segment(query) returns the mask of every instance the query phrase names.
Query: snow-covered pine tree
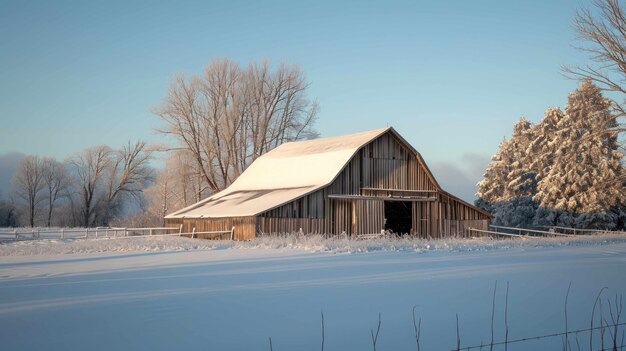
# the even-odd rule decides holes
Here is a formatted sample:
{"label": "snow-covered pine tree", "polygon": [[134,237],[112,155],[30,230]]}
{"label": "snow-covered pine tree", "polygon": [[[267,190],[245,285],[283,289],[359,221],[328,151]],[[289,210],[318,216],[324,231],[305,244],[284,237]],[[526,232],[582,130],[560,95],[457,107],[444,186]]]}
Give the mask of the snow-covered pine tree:
{"label": "snow-covered pine tree", "polygon": [[492,213],[494,217],[493,224],[512,227],[522,227],[527,228],[532,226],[537,210],[537,204],[533,201],[531,196],[522,196],[524,197],[513,198],[509,200],[499,202],[492,207]]}
{"label": "snow-covered pine tree", "polygon": [[526,151],[530,163],[529,168],[536,173],[536,181],[539,182],[544,175],[548,174],[553,162],[556,145],[553,141],[557,129],[557,125],[564,115],[561,109],[556,107],[550,107],[544,113],[544,118],[532,127],[532,138]]}
{"label": "snow-covered pine tree", "polygon": [[510,170],[506,177],[505,187],[503,197],[505,200],[509,200],[527,196],[533,196],[535,191],[534,183],[535,175],[535,171],[531,168],[532,156],[526,152],[533,138],[533,125],[522,116],[514,126],[512,135],[506,150],[507,156],[511,161],[510,166]]}
{"label": "snow-covered pine tree", "polygon": [[504,138],[500,144],[499,143],[498,151],[492,156],[491,161],[486,170],[482,180],[477,185],[478,189],[476,195],[478,198],[476,204],[484,208],[486,208],[500,201],[504,200],[505,185],[510,168],[511,161],[508,156],[508,146],[509,142]]}
{"label": "snow-covered pine tree", "polygon": [[478,183],[478,188],[476,204],[492,212],[495,217],[494,224],[517,226],[531,225],[537,205],[532,198],[536,189],[535,174],[529,167],[531,161],[527,151],[529,145],[533,138],[533,125],[522,116],[519,121],[515,124],[511,138],[500,143],[498,151],[492,158],[482,181]]}
{"label": "snow-covered pine tree", "polygon": [[542,176],[538,184],[538,192],[535,198],[539,201],[542,207],[551,208],[570,213],[600,213],[608,210],[615,205],[624,194],[624,188],[621,180],[622,168],[620,161],[623,156],[617,148],[617,142],[613,138],[609,121],[613,119],[610,114],[610,102],[602,96],[600,89],[586,79],[568,98],[564,116],[558,120],[556,133],[548,144],[554,146],[554,154],[545,161],[552,164],[547,173]]}
{"label": "snow-covered pine tree", "polygon": [[[544,112],[544,118],[532,127],[532,134],[533,138],[529,144],[527,150],[527,155],[529,156],[530,168],[535,174],[535,184],[538,184],[549,172],[552,166],[557,145],[554,141],[558,123],[565,116],[561,108],[551,107]],[[533,226],[542,226],[555,225],[558,218],[558,212],[555,208],[539,207],[536,211],[533,221]],[[544,195],[541,188],[536,187],[535,193],[533,196],[533,201],[536,205],[541,202]]]}
{"label": "snow-covered pine tree", "polygon": [[536,202],[532,198],[536,191],[536,173],[530,168],[531,160],[527,152],[528,147],[533,139],[533,125],[522,116],[514,126],[511,138],[505,146],[500,150],[502,159],[508,161],[508,173],[505,174],[503,181],[503,193],[501,199],[493,205],[492,212],[495,218],[494,223],[501,225],[518,227],[519,226],[524,227],[532,225],[533,220],[537,206]]}

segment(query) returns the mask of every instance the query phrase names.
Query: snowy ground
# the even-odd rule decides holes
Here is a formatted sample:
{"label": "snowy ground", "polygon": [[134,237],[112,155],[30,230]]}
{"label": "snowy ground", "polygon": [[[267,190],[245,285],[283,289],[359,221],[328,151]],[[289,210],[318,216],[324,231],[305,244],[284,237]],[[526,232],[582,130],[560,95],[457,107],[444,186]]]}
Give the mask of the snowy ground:
{"label": "snowy ground", "polygon": [[[602,287],[608,287],[605,298],[626,292],[626,237],[605,236],[592,238],[507,240],[387,241],[362,241],[307,239],[264,239],[247,243],[210,242],[178,238],[153,238],[28,241],[0,245],[0,339],[5,350],[120,350],[124,349],[185,350],[269,350],[268,337],[272,337],[273,350],[320,350],[320,311],[325,311],[325,350],[371,350],[370,329],[375,328],[380,311],[382,322],[377,350],[415,350],[411,312],[413,305],[422,321],[421,350],[452,350],[456,343],[455,314],[459,315],[462,347],[490,341],[491,306],[494,281],[498,281],[495,340],[504,339],[503,320],[506,281],[510,282],[509,303],[510,339],[563,331],[565,295],[568,285],[572,284],[569,300],[569,329],[588,328],[595,296]],[[562,341],[559,337],[509,346],[509,350],[561,349]],[[578,335],[583,350],[588,349],[588,332]]]}

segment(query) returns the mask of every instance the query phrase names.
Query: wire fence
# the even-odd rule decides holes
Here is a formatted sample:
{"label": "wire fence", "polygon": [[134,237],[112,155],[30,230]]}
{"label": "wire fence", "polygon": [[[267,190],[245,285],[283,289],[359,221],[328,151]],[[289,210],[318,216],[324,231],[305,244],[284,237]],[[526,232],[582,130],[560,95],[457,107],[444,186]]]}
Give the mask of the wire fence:
{"label": "wire fence", "polygon": [[[626,321],[622,323],[618,323],[606,325],[606,324],[600,326],[580,329],[556,333],[547,334],[543,335],[526,337],[522,338],[477,345],[451,349],[451,351],[465,351],[488,348],[493,349],[494,346],[506,346],[513,344],[556,337],[563,336],[568,336],[572,334],[579,334],[585,332],[592,332],[595,330],[605,330],[609,328],[617,328],[626,325]],[[607,349],[603,344],[599,350],[599,351],[610,350],[622,350],[626,345],[612,345]]]}

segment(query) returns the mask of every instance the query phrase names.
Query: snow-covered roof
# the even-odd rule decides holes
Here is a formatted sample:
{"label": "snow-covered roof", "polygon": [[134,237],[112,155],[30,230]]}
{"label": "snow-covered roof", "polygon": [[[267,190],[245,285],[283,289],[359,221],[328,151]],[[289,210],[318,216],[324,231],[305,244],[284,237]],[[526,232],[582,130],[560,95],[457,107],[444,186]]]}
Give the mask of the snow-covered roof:
{"label": "snow-covered roof", "polygon": [[392,128],[388,127],[354,134],[303,141],[285,143],[255,160],[228,188],[200,202],[170,214],[165,218],[208,218],[253,216],[284,204],[330,184],[360,148]]}

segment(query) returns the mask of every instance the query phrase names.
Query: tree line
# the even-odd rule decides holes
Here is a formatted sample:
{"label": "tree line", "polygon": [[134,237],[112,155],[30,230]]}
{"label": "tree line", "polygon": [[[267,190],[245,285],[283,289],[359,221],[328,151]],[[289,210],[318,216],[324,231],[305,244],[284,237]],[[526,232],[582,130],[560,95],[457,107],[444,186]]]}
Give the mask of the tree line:
{"label": "tree line", "polygon": [[626,193],[626,171],[623,164],[624,155],[620,150],[618,139],[617,121],[611,110],[611,101],[603,97],[600,88],[586,78],[575,91],[570,94],[564,110],[555,107],[547,109],[543,118],[534,125],[522,117],[514,126],[512,136],[502,141],[484,175],[484,179],[478,183],[477,204],[495,215],[494,224],[525,227],[534,226],[565,226],[569,227],[611,229],[623,228],[626,220],[626,209],[624,200]]}
{"label": "tree line", "polygon": [[[317,136],[314,126],[319,105],[307,97],[309,84],[299,66],[282,64],[274,68],[268,62],[252,63],[245,67],[230,59],[220,59],[209,62],[202,73],[187,77],[180,75],[172,79],[167,95],[154,112],[163,125],[159,130],[163,135],[174,137],[175,144],[171,146],[148,145],[144,142],[131,143],[119,149],[102,146],[89,148],[61,162],[54,159],[30,155],[22,160],[13,179],[14,190],[11,201],[0,201],[0,227],[20,225],[37,226],[160,226],[166,214],[192,204],[230,185],[255,159],[284,142],[313,138]],[[164,162],[164,166],[156,169],[151,166],[157,159]]]}
{"label": "tree line", "polygon": [[18,225],[37,226],[81,226],[88,227],[108,225],[110,221],[119,216],[130,206],[141,204],[143,190],[153,182],[155,171],[150,165],[153,151],[142,140],[116,149],[105,146],[90,147],[63,161],[59,161],[54,158],[31,155],[25,156],[20,162],[12,180],[13,185],[12,202],[3,204],[4,211],[0,212],[0,226],[14,226]]}

